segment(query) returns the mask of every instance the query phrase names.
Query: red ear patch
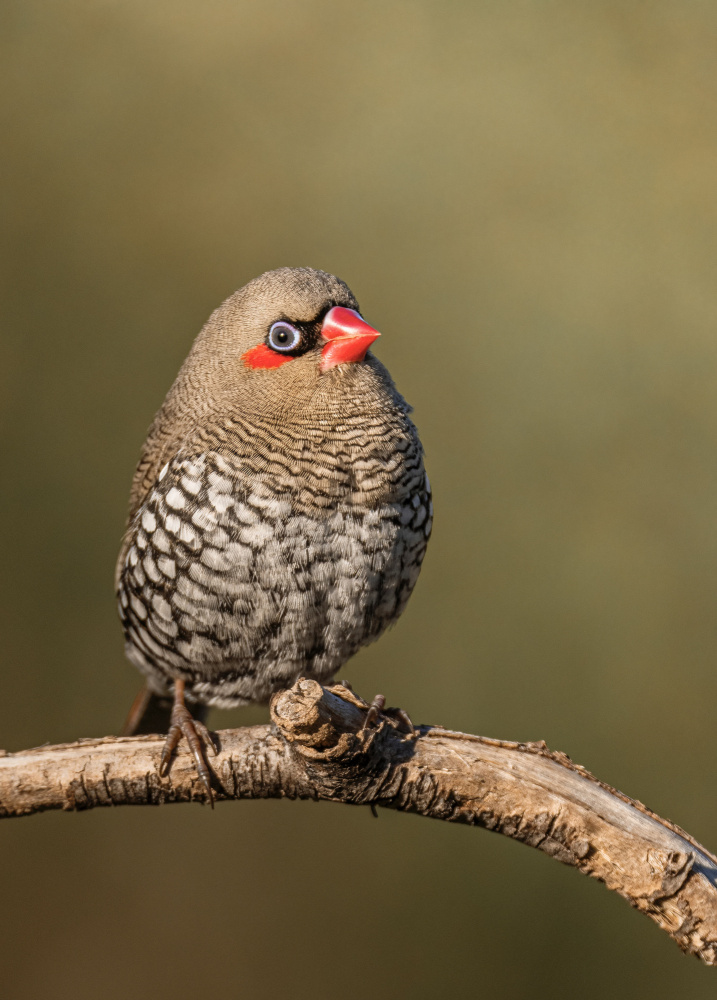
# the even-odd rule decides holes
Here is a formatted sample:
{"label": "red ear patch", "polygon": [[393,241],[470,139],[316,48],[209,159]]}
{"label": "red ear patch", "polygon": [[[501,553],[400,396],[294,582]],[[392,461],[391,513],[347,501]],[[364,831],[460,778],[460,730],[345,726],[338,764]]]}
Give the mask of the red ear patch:
{"label": "red ear patch", "polygon": [[262,343],[248,350],[242,357],[245,366],[255,369],[271,369],[276,368],[289,361],[293,360],[293,355],[283,355],[273,350],[266,345]]}

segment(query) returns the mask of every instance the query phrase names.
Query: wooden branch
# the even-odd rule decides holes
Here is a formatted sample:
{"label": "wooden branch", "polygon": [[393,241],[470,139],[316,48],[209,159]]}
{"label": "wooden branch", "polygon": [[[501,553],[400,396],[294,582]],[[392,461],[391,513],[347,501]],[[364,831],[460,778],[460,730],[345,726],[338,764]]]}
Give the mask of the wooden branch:
{"label": "wooden branch", "polygon": [[[385,716],[376,729],[361,731],[366,712],[359,699],[341,685],[323,689],[317,682],[303,679],[273,698],[271,725],[218,732],[220,751],[212,761],[216,798],[311,798],[361,805],[384,806],[444,820],[481,826],[521,841],[601,881],[655,921],[683,949],[711,965],[717,964],[717,859],[682,830],[600,781],[559,753],[548,751],[544,744],[508,743],[423,725],[416,740],[408,738]],[[164,737],[89,739],[12,754],[0,752],[0,816],[20,816],[48,809],[76,810],[108,805],[147,804],[204,800],[190,754],[181,747],[168,776],[160,779],[157,769]]]}

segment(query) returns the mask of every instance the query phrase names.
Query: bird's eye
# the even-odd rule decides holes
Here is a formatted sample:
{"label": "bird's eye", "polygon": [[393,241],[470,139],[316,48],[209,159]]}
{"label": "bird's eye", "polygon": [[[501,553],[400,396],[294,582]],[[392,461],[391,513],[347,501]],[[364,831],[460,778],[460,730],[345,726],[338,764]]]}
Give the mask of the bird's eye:
{"label": "bird's eye", "polygon": [[273,324],[269,331],[267,342],[269,347],[279,352],[283,353],[293,351],[300,345],[301,339],[301,332],[290,324],[284,321],[278,321]]}

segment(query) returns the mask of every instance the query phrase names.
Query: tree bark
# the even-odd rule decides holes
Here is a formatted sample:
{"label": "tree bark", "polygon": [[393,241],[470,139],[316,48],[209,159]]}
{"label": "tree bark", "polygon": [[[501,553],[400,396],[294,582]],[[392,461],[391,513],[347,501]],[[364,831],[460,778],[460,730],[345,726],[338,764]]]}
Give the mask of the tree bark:
{"label": "tree bark", "polygon": [[[415,739],[408,737],[390,717],[381,716],[376,727],[364,730],[365,704],[342,685],[324,688],[314,681],[302,679],[272,699],[272,724],[218,732],[219,753],[211,761],[216,799],[284,797],[307,798],[399,809],[439,819],[485,827],[530,845],[600,881],[650,917],[686,951],[710,965],[717,964],[717,859],[681,829],[594,777],[563,754],[549,751],[544,744],[511,743],[422,725]],[[190,754],[181,746],[168,775],[160,779],[157,769],[164,740],[160,735],[85,740],[15,753],[0,752],[0,817],[21,816],[48,809],[77,810],[109,805],[170,803],[205,799]]]}

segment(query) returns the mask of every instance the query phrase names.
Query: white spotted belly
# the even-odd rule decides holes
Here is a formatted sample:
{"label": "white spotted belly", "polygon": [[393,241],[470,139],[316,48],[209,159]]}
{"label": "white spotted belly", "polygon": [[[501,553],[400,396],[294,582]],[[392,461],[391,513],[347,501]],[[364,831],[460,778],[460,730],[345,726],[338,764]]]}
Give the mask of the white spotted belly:
{"label": "white spotted belly", "polygon": [[226,707],[265,699],[301,674],[327,680],[361,646],[374,640],[401,614],[416,581],[430,531],[430,495],[425,477],[407,502],[360,509],[345,503],[316,515],[294,510],[290,495],[278,495],[258,480],[243,488],[214,455],[177,463],[166,471],[135,518],[117,589],[129,655],[157,690],[165,690],[173,678],[186,679],[190,696],[204,703]]}

